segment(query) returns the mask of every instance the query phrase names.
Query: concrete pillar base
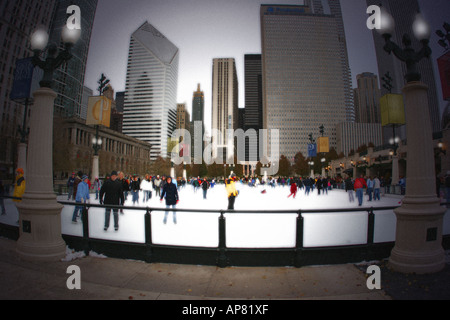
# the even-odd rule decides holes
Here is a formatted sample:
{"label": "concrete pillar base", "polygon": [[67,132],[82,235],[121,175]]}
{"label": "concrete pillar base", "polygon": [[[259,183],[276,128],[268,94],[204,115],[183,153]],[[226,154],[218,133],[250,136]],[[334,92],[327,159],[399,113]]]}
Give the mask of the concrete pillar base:
{"label": "concrete pillar base", "polygon": [[19,225],[20,231],[20,237],[17,243],[16,251],[19,257],[28,261],[58,261],[65,257],[66,253],[66,244],[62,238],[61,233],[61,211],[63,207],[57,203],[55,195],[50,194],[26,194],[22,202],[17,204],[18,209],[20,213]]}
{"label": "concrete pillar base", "polygon": [[397,237],[395,246],[391,253],[389,264],[392,269],[397,272],[406,273],[426,274],[439,272],[445,268],[445,252],[442,246],[443,218],[447,208],[440,206],[438,199],[433,197],[427,198],[411,198],[405,197],[403,201],[403,206],[395,210],[397,221]]}

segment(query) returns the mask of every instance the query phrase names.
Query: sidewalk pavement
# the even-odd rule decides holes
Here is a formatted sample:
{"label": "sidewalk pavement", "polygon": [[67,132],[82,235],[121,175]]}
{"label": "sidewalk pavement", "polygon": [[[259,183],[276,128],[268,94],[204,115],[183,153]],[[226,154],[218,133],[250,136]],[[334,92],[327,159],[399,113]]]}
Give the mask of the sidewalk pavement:
{"label": "sidewalk pavement", "polygon": [[[168,300],[302,300],[389,300],[393,298],[383,290],[368,290],[367,284],[366,266],[353,264],[296,268],[287,267],[229,268],[224,269],[208,266],[195,266],[160,264],[148,264],[138,261],[112,259],[99,256],[84,257],[65,262],[29,262],[19,259],[15,251],[16,241],[0,239],[0,299],[5,300]],[[67,273],[67,268],[73,265],[79,266],[81,274],[81,290],[71,290],[67,289],[67,282],[72,273]],[[389,275],[389,286],[395,283],[395,276]],[[405,284],[394,288],[394,292],[409,285]],[[444,276],[450,275],[448,264]],[[427,291],[434,291],[430,285]]]}

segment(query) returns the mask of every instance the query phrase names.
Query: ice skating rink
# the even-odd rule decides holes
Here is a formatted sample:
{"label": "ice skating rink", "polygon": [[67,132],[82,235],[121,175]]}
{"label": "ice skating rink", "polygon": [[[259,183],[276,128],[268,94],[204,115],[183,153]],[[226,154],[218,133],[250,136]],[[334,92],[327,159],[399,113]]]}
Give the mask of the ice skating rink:
{"label": "ice skating rink", "polygon": [[[316,189],[307,196],[300,189],[295,199],[289,197],[289,187],[250,187],[237,183],[237,187],[240,192],[235,204],[235,212],[225,214],[226,222],[226,244],[228,248],[293,248],[296,244],[297,213],[258,213],[258,211],[283,210],[312,210],[361,208],[361,211],[353,212],[323,213],[319,212],[303,213],[304,223],[303,241],[305,247],[321,247],[366,244],[367,240],[368,209],[373,208],[401,206],[401,196],[382,196],[381,201],[369,201],[365,195],[363,206],[359,208],[356,198],[354,202],[350,202],[346,191],[334,189],[325,194],[318,195]],[[165,211],[151,211],[153,244],[218,248],[220,214],[216,212],[176,212],[176,225],[173,221],[173,213],[169,212],[167,223],[163,223]],[[125,205],[138,210],[125,209],[123,214],[119,214],[119,230],[114,232],[113,214],[108,231],[104,231],[105,213],[103,208],[89,208],[89,226],[90,238],[137,243],[145,243],[145,229],[144,216],[147,208],[165,208],[165,203],[160,201],[153,192],[152,199],[144,204],[142,192],[139,198],[139,203],[133,205],[130,193]],[[206,201],[200,188],[196,193],[191,185],[179,190],[180,201],[176,209],[227,210],[227,199],[224,185],[217,185],[208,191]],[[392,210],[375,211],[375,243],[391,242],[395,240],[396,217]],[[62,211],[62,234],[82,237],[82,224],[80,220],[76,225],[72,223],[73,206],[67,204]],[[17,225],[18,214],[12,201],[6,199],[7,215],[0,217],[0,223]],[[448,210],[444,220],[444,235],[450,234],[450,215]],[[240,210],[252,210],[256,213],[239,213]],[[92,194],[91,204],[99,204]],[[60,196],[57,200],[66,201],[67,196]]]}

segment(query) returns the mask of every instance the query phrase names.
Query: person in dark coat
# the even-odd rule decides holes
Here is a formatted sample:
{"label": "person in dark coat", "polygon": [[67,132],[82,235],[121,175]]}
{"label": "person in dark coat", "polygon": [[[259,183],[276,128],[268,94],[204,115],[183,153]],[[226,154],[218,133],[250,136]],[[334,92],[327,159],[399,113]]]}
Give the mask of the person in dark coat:
{"label": "person in dark coat", "polygon": [[354,187],[352,179],[349,176],[345,181],[345,190],[348,194],[349,198],[349,202],[354,202],[354,196],[353,191],[354,193]]}
{"label": "person in dark coat", "polygon": [[[117,172],[113,171],[111,174],[111,178],[104,183],[101,188],[100,193],[100,204],[116,206],[124,205],[125,200],[124,196],[123,187],[121,181],[117,180]],[[108,230],[110,224],[110,220],[111,208],[105,208],[105,220],[104,231]],[[118,223],[118,209],[112,209],[114,218],[114,225],[115,231],[118,231],[119,226]]]}
{"label": "person in dark coat", "polygon": [[[172,207],[174,210],[179,201],[179,197],[178,192],[176,185],[172,183],[172,178],[168,177],[162,189],[162,190],[160,198],[161,203],[165,197],[166,207],[167,208]],[[177,223],[176,216],[176,212],[173,212],[173,221],[175,225]],[[166,224],[169,211],[166,211],[165,214],[164,220],[164,224]]]}
{"label": "person in dark coat", "polygon": [[322,181],[321,177],[319,177],[316,182],[316,187],[318,191],[318,195],[320,195],[321,188],[322,190],[323,188]]}
{"label": "person in dark coat", "polygon": [[207,190],[209,189],[210,185],[206,178],[205,177],[201,185],[203,192],[203,199],[207,199]]}

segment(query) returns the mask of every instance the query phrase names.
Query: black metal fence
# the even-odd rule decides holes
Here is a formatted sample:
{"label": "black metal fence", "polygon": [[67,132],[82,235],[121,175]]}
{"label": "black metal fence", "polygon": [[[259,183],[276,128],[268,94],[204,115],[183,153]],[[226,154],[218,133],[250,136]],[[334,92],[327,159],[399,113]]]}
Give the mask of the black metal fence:
{"label": "black metal fence", "polygon": [[[354,263],[388,258],[395,242],[374,243],[376,211],[382,211],[393,210],[399,207],[380,207],[340,209],[300,210],[268,210],[264,211],[232,210],[218,210],[149,208],[87,204],[60,201],[59,203],[66,206],[78,206],[83,207],[81,218],[82,220],[83,232],[82,236],[63,235],[64,240],[71,249],[82,251],[87,255],[93,252],[115,258],[140,260],[149,263],[168,263],[198,265],[211,265],[223,268],[231,266],[286,266],[299,267],[311,265]],[[289,248],[227,248],[227,216],[231,214],[289,214],[296,215],[296,239],[295,247]],[[152,234],[152,214],[159,211],[169,211],[173,212],[200,213],[218,213],[218,246],[213,248],[166,245],[154,244]],[[365,244],[328,247],[304,247],[304,228],[305,214],[336,213],[351,213],[358,212],[368,217],[367,229],[367,239]],[[99,239],[91,237],[89,227],[89,208],[120,209],[132,211],[144,211],[145,243],[137,243]],[[20,236],[18,227],[0,225],[0,236],[16,239]],[[443,245],[446,249],[450,249],[450,235],[445,235],[443,241]]]}
{"label": "black metal fence", "polygon": [[[381,260],[389,257],[394,244],[393,242],[379,243],[374,243],[376,211],[395,210],[398,207],[391,207],[339,209],[304,210],[267,210],[263,211],[233,210],[218,210],[145,208],[83,204],[82,222],[83,226],[83,237],[63,236],[67,243],[75,249],[83,250],[87,256],[92,251],[112,257],[143,260],[149,263],[165,263],[215,265],[221,268],[232,266],[287,266],[300,267],[308,265],[333,264],[348,263],[375,260]],[[289,214],[296,215],[296,243],[294,248],[227,248],[227,221],[226,216],[229,214]],[[218,213],[218,248],[190,247],[154,244],[152,240],[152,214],[159,211],[169,211],[173,212],[200,213]],[[325,213],[350,213],[359,212],[368,217],[366,244],[344,246],[326,247],[304,247],[304,214]],[[141,211],[145,211],[144,221],[145,229],[145,244],[127,243],[107,240],[91,239],[89,232],[89,208],[105,208]],[[59,202],[60,204],[73,206],[74,202]],[[444,241],[447,247],[450,239],[446,237]]]}

